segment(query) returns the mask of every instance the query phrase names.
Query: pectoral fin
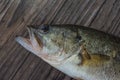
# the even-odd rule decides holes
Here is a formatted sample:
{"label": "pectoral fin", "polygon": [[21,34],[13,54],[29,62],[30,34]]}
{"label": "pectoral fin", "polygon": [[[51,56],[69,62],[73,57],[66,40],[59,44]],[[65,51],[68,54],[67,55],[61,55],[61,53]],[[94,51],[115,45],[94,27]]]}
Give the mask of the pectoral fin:
{"label": "pectoral fin", "polygon": [[91,59],[91,58],[86,49],[83,45],[80,47],[81,51],[81,55],[83,59],[88,60],[86,59]]}

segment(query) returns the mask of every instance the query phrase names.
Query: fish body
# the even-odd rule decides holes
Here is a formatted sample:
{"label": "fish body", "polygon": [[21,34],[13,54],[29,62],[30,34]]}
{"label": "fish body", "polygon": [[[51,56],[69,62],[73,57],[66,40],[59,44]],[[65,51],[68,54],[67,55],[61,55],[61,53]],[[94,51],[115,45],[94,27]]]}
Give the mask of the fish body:
{"label": "fish body", "polygon": [[109,34],[93,29],[82,26],[72,25],[42,25],[38,26],[32,26],[28,27],[28,31],[29,33],[30,39],[25,38],[21,37],[17,37],[16,40],[19,43],[25,48],[36,55],[41,58],[49,64],[57,69],[70,76],[76,79],[81,80],[81,79],[86,80],[120,80],[120,38],[115,37]]}

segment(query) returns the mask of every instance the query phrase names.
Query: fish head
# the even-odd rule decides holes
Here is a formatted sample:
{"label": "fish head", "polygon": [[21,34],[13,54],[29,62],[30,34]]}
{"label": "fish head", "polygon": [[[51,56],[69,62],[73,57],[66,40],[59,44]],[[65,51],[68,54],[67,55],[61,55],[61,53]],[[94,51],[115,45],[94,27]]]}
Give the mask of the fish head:
{"label": "fish head", "polygon": [[[60,64],[66,61],[72,57],[73,56],[78,55],[79,51],[80,53],[81,38],[73,28],[67,28],[54,26],[48,25],[41,25],[36,28],[33,26],[31,26],[27,27],[29,34],[30,39],[29,37],[29,39],[21,37],[17,37],[16,40],[19,43],[25,48],[36,55],[43,59],[45,61],[52,65],[53,64]],[[76,59],[72,59],[70,60],[75,60]],[[81,61],[80,59],[79,61]],[[72,61],[74,62],[76,61]]]}

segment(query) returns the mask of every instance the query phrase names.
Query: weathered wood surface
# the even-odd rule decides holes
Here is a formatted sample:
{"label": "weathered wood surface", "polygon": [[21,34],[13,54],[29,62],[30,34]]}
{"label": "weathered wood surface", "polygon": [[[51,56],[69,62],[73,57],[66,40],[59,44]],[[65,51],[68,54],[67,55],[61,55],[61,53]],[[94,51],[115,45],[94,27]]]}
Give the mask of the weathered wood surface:
{"label": "weathered wood surface", "polygon": [[26,25],[33,24],[37,25],[44,24],[75,24],[87,26],[93,28],[110,33],[117,36],[120,36],[120,0],[0,0],[0,80],[74,80],[57,70],[50,66],[35,55],[31,54],[18,44],[16,43],[14,39],[16,35],[22,35],[27,36],[26,27]]}

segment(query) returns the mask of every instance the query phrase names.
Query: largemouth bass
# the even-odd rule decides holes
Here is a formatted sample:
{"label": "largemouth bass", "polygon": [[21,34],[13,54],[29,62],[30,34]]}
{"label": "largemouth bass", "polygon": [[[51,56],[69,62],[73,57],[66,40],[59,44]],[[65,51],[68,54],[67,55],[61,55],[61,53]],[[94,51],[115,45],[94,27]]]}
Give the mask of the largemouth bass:
{"label": "largemouth bass", "polygon": [[16,41],[29,51],[33,53],[45,61],[52,66],[75,79],[79,80],[83,79],[84,80],[120,80],[120,38],[115,37],[109,34],[97,30],[82,26],[72,25],[41,25],[39,26],[29,26],[27,27],[29,34],[29,39],[27,38],[20,37],[20,36],[16,38]]}

